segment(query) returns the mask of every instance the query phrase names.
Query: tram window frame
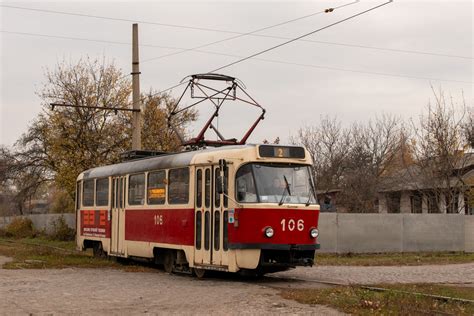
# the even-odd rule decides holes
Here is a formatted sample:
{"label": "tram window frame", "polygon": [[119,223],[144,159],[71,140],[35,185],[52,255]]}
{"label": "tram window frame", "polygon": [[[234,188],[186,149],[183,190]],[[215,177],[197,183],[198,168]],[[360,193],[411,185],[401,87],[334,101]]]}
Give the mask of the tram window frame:
{"label": "tram window frame", "polygon": [[205,170],[204,183],[204,194],[205,198],[204,200],[205,208],[207,209],[211,207],[211,193],[212,183],[211,170],[210,168],[206,168]]}
{"label": "tram window frame", "polygon": [[[83,180],[82,193],[82,205],[86,207],[89,207],[94,206],[95,194],[95,179],[89,179],[84,181]],[[92,188],[87,185],[91,184],[92,182]]]}
{"label": "tram window frame", "polygon": [[82,204],[82,188],[81,183],[82,185],[82,181],[77,181],[76,184],[76,210],[79,210]]}
{"label": "tram window frame", "polygon": [[[159,170],[155,171],[152,171],[147,173],[146,189],[146,197],[147,205],[163,205],[166,203],[167,197],[167,182],[168,182],[167,178],[167,174],[166,170]],[[150,198],[150,189],[164,189],[164,197],[160,198]],[[163,177],[156,180],[159,182],[153,183],[152,187],[150,181],[150,176],[159,175],[163,175]],[[156,202],[153,200],[157,200]]]}
{"label": "tram window frame", "polygon": [[[190,191],[190,172],[188,167],[184,167],[182,168],[177,168],[168,170],[168,195],[167,200],[169,205],[185,204],[189,204]],[[177,173],[177,179],[174,179],[175,173]]]}
{"label": "tram window frame", "polygon": [[202,206],[202,197],[203,193],[202,186],[202,169],[198,169],[196,173],[196,206],[197,208],[201,208]]}
{"label": "tram window frame", "polygon": [[[132,174],[128,176],[128,188],[127,201],[129,206],[131,206],[144,205],[146,196],[145,197],[146,182],[146,178],[145,173],[138,173],[136,174]],[[142,178],[138,180],[139,181],[135,187],[135,185],[134,181],[137,181],[135,178]],[[140,183],[142,187],[140,190]],[[141,190],[141,197],[139,194]],[[133,185],[134,187],[131,186]]]}
{"label": "tram window frame", "polygon": [[221,201],[221,194],[218,193],[218,189],[219,183],[218,178],[220,174],[220,168],[216,168],[214,174],[214,206],[216,207],[220,207]]}
{"label": "tram window frame", "polygon": [[[110,183],[109,178],[99,178],[101,179],[96,179],[95,192],[95,205],[98,206],[108,206],[109,204],[109,199]],[[101,182],[106,181],[106,185],[102,188],[100,187],[99,183],[103,183]],[[104,190],[100,191],[104,188],[106,188],[105,192]],[[105,194],[105,200],[104,198],[103,200],[104,196]]]}

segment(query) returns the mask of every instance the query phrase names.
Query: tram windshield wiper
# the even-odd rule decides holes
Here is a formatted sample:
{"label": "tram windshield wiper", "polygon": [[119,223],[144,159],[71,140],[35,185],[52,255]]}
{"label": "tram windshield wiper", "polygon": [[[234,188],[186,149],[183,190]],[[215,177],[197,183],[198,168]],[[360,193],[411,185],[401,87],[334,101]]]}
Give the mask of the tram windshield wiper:
{"label": "tram windshield wiper", "polygon": [[283,177],[285,182],[285,186],[284,193],[283,191],[282,197],[279,203],[279,205],[280,207],[283,203],[283,201],[286,195],[286,192],[288,192],[289,196],[291,196],[290,185],[285,175],[283,175]]}

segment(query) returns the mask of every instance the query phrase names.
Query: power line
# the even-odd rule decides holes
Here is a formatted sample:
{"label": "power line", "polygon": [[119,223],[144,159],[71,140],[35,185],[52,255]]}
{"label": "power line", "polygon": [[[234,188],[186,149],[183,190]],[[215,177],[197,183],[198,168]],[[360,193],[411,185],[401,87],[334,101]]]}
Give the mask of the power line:
{"label": "power line", "polygon": [[[290,65],[302,67],[323,69],[330,70],[347,72],[367,74],[374,75],[392,77],[405,78],[423,80],[437,81],[450,82],[472,84],[474,84],[474,82],[458,80],[435,78],[429,77],[413,76],[409,75],[388,73],[382,72],[378,72],[362,70],[351,69],[336,67],[320,65],[309,64],[292,62],[279,60],[259,58],[254,58],[254,60],[262,61],[266,62],[282,64]],[[238,55],[222,53],[207,51],[196,51],[198,52],[223,56],[240,58],[244,57]]]}
{"label": "power line", "polygon": [[145,24],[161,26],[177,28],[205,31],[223,33],[228,33],[239,34],[241,33],[230,31],[210,28],[181,25],[156,22],[134,19],[119,18],[113,17],[85,14],[69,12],[44,9],[32,8],[16,6],[4,4],[0,4],[0,7],[22,10],[55,14],[59,14],[63,15],[83,17],[98,19],[110,20],[113,21],[128,22]]}
{"label": "power line", "polygon": [[[130,46],[133,45],[129,42],[125,42],[105,40],[93,39],[77,37],[65,36],[54,35],[48,34],[44,34],[25,32],[8,31],[4,30],[0,30],[0,33],[3,33],[17,35],[31,36],[49,38],[67,40],[85,41],[90,42],[105,43],[109,44],[124,45]],[[167,49],[182,50],[185,48],[179,47],[167,46],[148,44],[140,44],[139,46],[145,47],[160,48]]]}
{"label": "power line", "polygon": [[[139,20],[115,18],[114,17],[100,16],[42,9],[31,8],[0,4],[1,7],[23,10],[43,12],[48,13],[68,15],[117,21],[136,22],[147,24],[162,26],[188,29],[232,34],[236,34],[239,36],[221,40],[224,41],[236,38],[242,36],[246,36],[288,40],[292,38],[282,36],[259,34],[255,33],[277,26],[282,25],[314,15],[321,13],[319,12],[291,20],[280,23],[275,25],[251,32],[246,33],[212,28],[196,27],[183,25],[171,24]],[[322,44],[339,46],[360,48],[401,53],[415,54],[442,57],[466,59],[472,60],[474,57],[468,56],[450,54],[415,50],[394,49],[367,45],[363,45],[335,42],[304,39],[299,40],[305,42]],[[175,48],[183,51],[164,55],[152,58],[146,61],[159,59],[182,53],[188,51],[201,48],[222,42],[222,41],[218,41],[193,48]],[[118,42],[97,40],[81,39],[77,38],[77,40],[81,40],[95,42],[101,42],[115,44],[123,44]],[[37,35],[40,36],[55,38],[76,39],[67,37],[55,36]],[[335,9],[357,3],[359,0],[355,1],[335,8]],[[153,47],[168,48],[164,46],[143,45],[139,45]],[[13,33],[21,34],[18,32],[11,32],[3,31],[1,32],[15,34]],[[24,35],[34,35],[32,34],[22,33]]]}
{"label": "power line", "polygon": [[[306,40],[302,39],[301,42],[307,42],[338,46],[359,48],[400,53],[415,54],[437,56],[472,60],[474,57],[465,56],[423,51],[409,50],[386,48],[382,47],[352,44],[337,42],[320,41],[312,40]],[[41,37],[57,39],[70,40],[93,42],[111,44],[132,46],[130,42],[125,42],[105,40],[85,38],[78,37],[64,36],[26,32],[9,31],[5,30],[0,30],[0,33],[4,33],[8,34]],[[184,52],[190,50],[198,52],[205,52],[195,48],[188,48],[173,46],[168,46],[149,44],[140,44],[139,47],[146,47],[168,49],[179,50]],[[286,37],[274,36],[263,36],[268,37],[282,39],[290,39]],[[158,59],[168,57],[169,54],[164,55],[153,58],[154,59]],[[250,36],[254,36],[257,34],[247,34]]]}
{"label": "power line", "polygon": [[252,58],[258,56],[267,52],[278,48],[296,41],[300,39],[316,33],[351,19],[369,12],[393,2],[393,0],[389,0],[389,1],[358,13],[323,27],[313,31],[287,41],[266,49],[258,52],[225,65],[210,71],[210,74],[223,69]]}
{"label": "power line", "polygon": [[291,23],[300,20],[324,13],[332,12],[337,9],[341,8],[355,4],[359,2],[358,0],[352,2],[329,9],[327,9],[296,18],[282,22],[272,25],[257,29],[253,31],[245,33],[241,33],[235,36],[230,37],[215,41],[205,44],[190,48],[177,52],[167,54],[148,59],[141,61],[142,63],[167,57],[202,48],[221,43],[235,39],[245,36],[252,35],[259,32],[273,28]]}
{"label": "power line", "polygon": [[[342,68],[319,65],[292,62],[280,60],[258,58],[254,59],[266,62],[297,66],[301,67],[316,68],[339,71],[343,71],[357,73],[385,76],[405,78],[436,81],[451,82],[474,84],[473,82],[456,80],[414,76],[371,71]],[[1,33],[13,34],[42,37],[84,41],[97,42],[102,42],[111,44],[128,45],[132,44],[127,42],[110,41],[96,40],[92,39],[71,37],[42,34],[6,31],[0,30]],[[243,55],[238,55],[205,50],[193,49],[194,52],[219,56],[238,58],[243,58]],[[164,46],[148,44],[140,44],[140,46],[158,48],[169,49],[184,50],[187,48],[178,47]],[[181,83],[166,90],[167,91],[181,85]]]}

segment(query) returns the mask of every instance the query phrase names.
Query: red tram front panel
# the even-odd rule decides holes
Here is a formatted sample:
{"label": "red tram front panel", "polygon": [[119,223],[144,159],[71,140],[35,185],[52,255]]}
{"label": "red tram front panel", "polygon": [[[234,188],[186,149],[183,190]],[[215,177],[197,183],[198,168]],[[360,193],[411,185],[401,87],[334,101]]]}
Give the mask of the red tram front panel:
{"label": "red tram front panel", "polygon": [[111,234],[111,225],[108,214],[108,210],[81,210],[80,212],[81,236],[87,236],[103,238],[110,238]]}
{"label": "red tram front panel", "polygon": [[[310,229],[318,227],[319,211],[314,209],[310,210],[298,209],[247,208],[243,209],[235,209],[234,218],[234,223],[229,223],[228,228],[229,248],[265,248],[265,245],[316,245],[318,241],[310,236]],[[264,229],[267,227],[272,227],[274,231],[273,237],[269,238],[264,235]]]}
{"label": "red tram front panel", "polygon": [[153,242],[180,245],[185,245],[190,246],[194,245],[194,209],[168,209],[156,210],[144,209],[130,209],[126,210],[125,219],[125,240]]}

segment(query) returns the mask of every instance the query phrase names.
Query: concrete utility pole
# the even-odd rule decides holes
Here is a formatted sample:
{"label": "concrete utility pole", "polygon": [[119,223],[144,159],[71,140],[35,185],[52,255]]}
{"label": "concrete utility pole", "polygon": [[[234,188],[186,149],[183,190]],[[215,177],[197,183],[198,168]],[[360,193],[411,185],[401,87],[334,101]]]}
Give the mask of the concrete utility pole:
{"label": "concrete utility pole", "polygon": [[132,86],[132,93],[133,109],[138,111],[133,111],[132,128],[132,150],[141,150],[141,123],[142,125],[141,114],[140,86],[139,77],[140,73],[139,68],[139,57],[138,34],[138,24],[134,23],[132,26]]}

